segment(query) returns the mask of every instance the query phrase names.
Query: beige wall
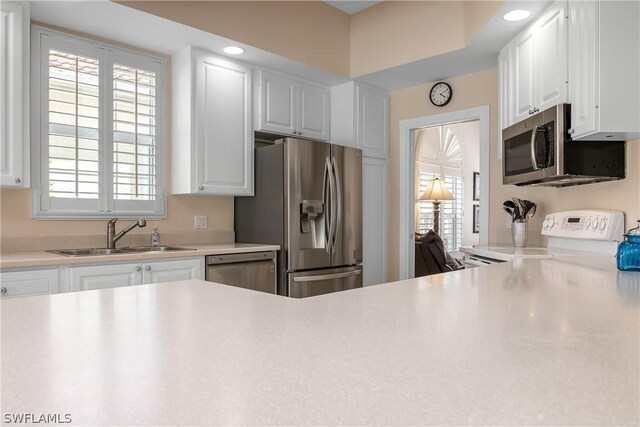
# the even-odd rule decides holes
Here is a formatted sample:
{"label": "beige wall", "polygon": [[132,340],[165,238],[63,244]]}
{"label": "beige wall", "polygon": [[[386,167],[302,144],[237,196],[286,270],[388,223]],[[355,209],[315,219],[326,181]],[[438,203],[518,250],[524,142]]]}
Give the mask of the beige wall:
{"label": "beige wall", "polygon": [[[1,225],[0,234],[2,238],[45,236],[89,235],[106,234],[106,220],[91,221],[65,220],[31,220],[31,190],[2,189],[0,193],[0,211]],[[167,218],[163,220],[149,220],[147,228],[133,230],[133,234],[150,234],[152,225],[157,221],[161,234],[172,233],[193,232],[194,215],[208,215],[208,231],[233,231],[233,197],[191,196],[168,196]],[[118,224],[118,230],[130,221],[122,219],[122,224]]]}
{"label": "beige wall", "polygon": [[386,1],[351,16],[351,75],[355,77],[459,49],[465,47],[464,12],[464,2],[452,1]]}
{"label": "beige wall", "polygon": [[490,206],[489,235],[490,243],[511,243],[510,231],[506,226],[506,217],[502,209],[502,202],[515,196],[533,201],[538,204],[538,211],[530,223],[529,244],[533,246],[545,243],[539,234],[544,216],[548,213],[570,209],[588,208],[621,210],[626,214],[627,229],[635,219],[640,219],[640,141],[632,141],[627,144],[627,178],[621,181],[566,188],[541,188],[508,186],[502,185],[501,163],[498,159],[498,147],[499,139],[497,120],[498,75],[495,69],[448,79],[454,90],[454,97],[446,107],[438,108],[429,103],[427,95],[432,83],[391,92],[389,172],[389,186],[390,190],[388,211],[389,225],[389,240],[388,280],[398,279],[399,233],[399,194],[397,190],[399,183],[399,121],[401,120],[466,109],[486,105],[490,105]]}
{"label": "beige wall", "polygon": [[174,21],[256,47],[320,69],[344,76],[350,76],[350,20],[349,15],[321,1],[119,1],[119,3]]}

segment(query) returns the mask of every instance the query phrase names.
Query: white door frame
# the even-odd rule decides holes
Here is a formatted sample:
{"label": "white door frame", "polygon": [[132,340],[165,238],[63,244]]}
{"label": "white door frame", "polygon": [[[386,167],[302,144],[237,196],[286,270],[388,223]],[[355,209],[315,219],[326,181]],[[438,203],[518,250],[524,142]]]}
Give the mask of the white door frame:
{"label": "white door frame", "polygon": [[414,135],[415,130],[426,127],[479,120],[480,124],[480,192],[480,227],[479,244],[488,244],[489,226],[489,175],[490,167],[489,163],[490,141],[490,109],[488,105],[458,111],[402,120],[400,122],[400,156],[399,179],[400,194],[399,271],[399,280],[414,278],[414,268],[415,196],[415,158]]}

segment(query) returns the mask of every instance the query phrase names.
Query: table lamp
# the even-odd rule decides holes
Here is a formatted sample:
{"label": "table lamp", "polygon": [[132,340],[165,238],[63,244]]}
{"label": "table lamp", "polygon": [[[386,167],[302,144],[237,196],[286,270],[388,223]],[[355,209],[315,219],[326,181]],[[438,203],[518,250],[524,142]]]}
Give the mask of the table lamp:
{"label": "table lamp", "polygon": [[433,231],[439,234],[439,223],[440,205],[441,201],[451,200],[455,199],[446,186],[444,181],[438,178],[434,178],[428,182],[425,192],[420,196],[419,201],[432,201],[434,209],[434,220]]}

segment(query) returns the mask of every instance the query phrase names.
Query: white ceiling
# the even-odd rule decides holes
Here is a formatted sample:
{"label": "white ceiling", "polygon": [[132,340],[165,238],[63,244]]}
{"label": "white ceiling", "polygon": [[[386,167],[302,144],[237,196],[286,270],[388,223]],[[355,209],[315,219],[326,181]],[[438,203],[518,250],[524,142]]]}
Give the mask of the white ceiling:
{"label": "white ceiling", "polygon": [[323,0],[328,4],[348,14],[354,14],[363,10],[370,7],[382,2],[384,0],[372,1],[366,1],[362,0],[358,1],[336,0]]}

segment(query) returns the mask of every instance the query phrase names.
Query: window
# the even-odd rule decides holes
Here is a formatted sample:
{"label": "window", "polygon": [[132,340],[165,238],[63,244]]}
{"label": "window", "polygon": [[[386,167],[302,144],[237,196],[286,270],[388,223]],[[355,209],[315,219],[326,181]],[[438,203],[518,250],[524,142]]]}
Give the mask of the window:
{"label": "window", "polygon": [[[464,204],[463,193],[463,181],[460,170],[450,170],[446,167],[444,174],[428,172],[419,172],[419,181],[420,194],[426,191],[426,187],[429,180],[437,177],[443,179],[447,187],[456,200],[444,201],[440,203],[440,234],[445,247],[449,251],[456,251],[462,244],[463,220],[463,208]],[[433,228],[433,203],[429,201],[421,201],[419,204],[419,217],[418,232],[424,233]],[[440,168],[437,166],[431,166],[434,168]]]}
{"label": "window", "polygon": [[33,37],[39,61],[34,64],[34,119],[39,131],[35,133],[34,150],[37,165],[34,169],[34,218],[99,218],[144,216],[159,218],[164,216],[165,206],[163,179],[162,96],[163,60],[65,34],[35,27]]}

